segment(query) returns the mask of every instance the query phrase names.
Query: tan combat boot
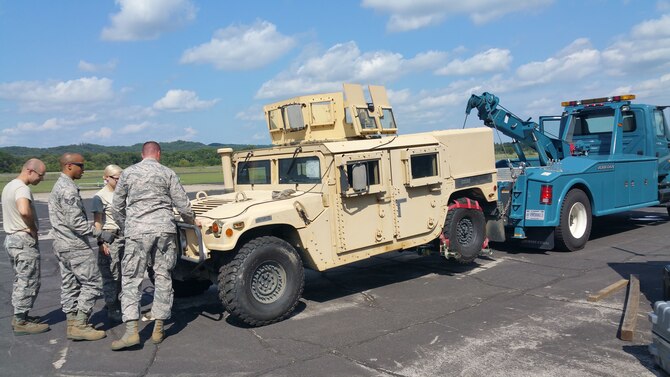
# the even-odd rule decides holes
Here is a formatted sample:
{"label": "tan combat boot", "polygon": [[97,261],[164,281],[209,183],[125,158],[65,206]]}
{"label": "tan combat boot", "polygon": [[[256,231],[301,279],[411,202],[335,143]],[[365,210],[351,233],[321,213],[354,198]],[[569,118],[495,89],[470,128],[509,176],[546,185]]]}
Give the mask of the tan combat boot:
{"label": "tan combat boot", "polygon": [[164,338],[164,331],[163,320],[156,319],[154,323],[154,326],[152,334],[151,339],[154,344],[158,344],[162,342]]}
{"label": "tan combat boot", "polygon": [[73,324],[71,328],[70,336],[67,338],[74,340],[86,340],[93,341],[101,339],[107,336],[104,331],[97,330],[92,327],[88,322],[88,315],[80,310],[77,314],[76,320]]}
{"label": "tan combat boot", "polygon": [[75,312],[69,312],[71,313],[66,313],[67,333],[67,339],[73,339],[72,336],[72,329],[76,322],[77,313]]}
{"label": "tan combat boot", "polygon": [[[29,335],[42,333],[50,330],[48,324],[40,323],[30,320],[26,313],[13,315],[12,324],[13,331],[15,336]],[[30,317],[31,319],[35,317]]]}
{"label": "tan combat boot", "polygon": [[115,351],[134,346],[139,344],[140,340],[138,330],[138,320],[132,320],[127,322],[126,323],[126,331],[122,338],[116,341],[112,341],[111,349]]}

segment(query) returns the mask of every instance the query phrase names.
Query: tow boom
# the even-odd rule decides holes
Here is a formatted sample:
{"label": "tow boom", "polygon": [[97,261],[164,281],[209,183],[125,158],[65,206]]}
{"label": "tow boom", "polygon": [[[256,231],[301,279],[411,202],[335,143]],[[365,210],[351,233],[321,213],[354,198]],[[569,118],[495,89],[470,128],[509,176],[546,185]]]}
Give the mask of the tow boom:
{"label": "tow boom", "polygon": [[525,122],[510,112],[503,109],[499,105],[499,98],[491,93],[485,92],[480,96],[473,94],[467,103],[466,114],[470,113],[472,109],[477,109],[479,119],[483,121],[486,126],[497,129],[507,136],[513,139],[513,145],[516,153],[521,161],[526,161],[525,155],[517,142],[519,142],[530,147],[535,150],[538,154],[540,165],[545,166],[549,164],[551,160],[561,159],[563,157],[559,150],[560,141],[550,138],[541,131],[538,124],[529,120]]}

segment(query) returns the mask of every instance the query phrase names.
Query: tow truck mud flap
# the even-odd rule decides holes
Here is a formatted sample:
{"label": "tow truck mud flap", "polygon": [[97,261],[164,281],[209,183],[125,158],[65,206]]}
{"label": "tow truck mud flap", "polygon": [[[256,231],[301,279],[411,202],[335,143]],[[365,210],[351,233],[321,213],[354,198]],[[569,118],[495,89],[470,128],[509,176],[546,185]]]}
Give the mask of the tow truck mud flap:
{"label": "tow truck mud flap", "polygon": [[177,239],[180,250],[179,257],[185,260],[198,263],[201,263],[210,257],[210,252],[204,245],[200,228],[194,225],[178,222],[177,225]]}
{"label": "tow truck mud flap", "polygon": [[551,250],[555,248],[554,239],[554,228],[550,227],[539,227],[535,228],[525,228],[526,238],[519,241],[521,246],[531,248],[546,250]]}

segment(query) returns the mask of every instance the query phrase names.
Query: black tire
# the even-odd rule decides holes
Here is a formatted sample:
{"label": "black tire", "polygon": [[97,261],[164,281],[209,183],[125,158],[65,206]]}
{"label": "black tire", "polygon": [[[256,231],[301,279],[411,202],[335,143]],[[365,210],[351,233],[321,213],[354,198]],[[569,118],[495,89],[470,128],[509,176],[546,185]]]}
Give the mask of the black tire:
{"label": "black tire", "polygon": [[220,268],[219,279],[219,296],[228,312],[234,317],[251,326],[263,326],[280,321],[288,317],[294,310],[301,296],[304,285],[304,271],[300,257],[292,245],[281,239],[271,236],[263,236],[252,240],[241,247],[231,262]]}
{"label": "black tire", "polygon": [[575,251],[584,248],[589,238],[592,224],[592,215],[590,202],[587,195],[581,189],[572,189],[567,194],[564,199],[562,207],[561,206],[559,225],[555,230],[556,249],[567,251]]}
{"label": "black tire", "polygon": [[[451,251],[456,253],[456,259],[458,263],[467,264],[473,262],[481,252],[486,233],[485,224],[485,216],[481,210],[468,208],[452,208],[448,212],[443,231],[444,236],[449,239],[449,247]],[[459,199],[458,203],[465,203],[466,199]]]}
{"label": "black tire", "polygon": [[[198,280],[194,279],[186,280],[178,280],[173,278],[172,283],[174,294],[174,296],[179,298],[196,296],[206,291],[212,284],[212,282],[208,280]],[[152,284],[155,284],[154,273],[153,269],[149,267],[147,269],[150,280]]]}

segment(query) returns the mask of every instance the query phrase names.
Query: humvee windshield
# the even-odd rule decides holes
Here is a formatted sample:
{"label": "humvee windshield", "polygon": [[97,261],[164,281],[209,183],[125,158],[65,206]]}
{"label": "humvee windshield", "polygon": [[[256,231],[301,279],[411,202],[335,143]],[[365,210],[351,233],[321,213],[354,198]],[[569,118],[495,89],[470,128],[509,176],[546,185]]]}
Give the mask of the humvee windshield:
{"label": "humvee windshield", "polygon": [[249,161],[238,164],[237,173],[237,184],[271,184],[270,164],[270,160],[257,160],[255,161]]}
{"label": "humvee windshield", "polygon": [[279,183],[320,183],[321,181],[320,163],[318,157],[312,156],[308,157],[299,157],[279,159]]}

